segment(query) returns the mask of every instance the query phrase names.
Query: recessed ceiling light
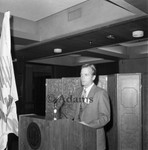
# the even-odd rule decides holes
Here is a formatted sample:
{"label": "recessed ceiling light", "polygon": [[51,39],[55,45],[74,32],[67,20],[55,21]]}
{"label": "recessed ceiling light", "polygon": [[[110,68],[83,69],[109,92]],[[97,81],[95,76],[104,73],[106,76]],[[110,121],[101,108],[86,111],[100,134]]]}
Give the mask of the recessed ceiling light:
{"label": "recessed ceiling light", "polygon": [[109,39],[115,39],[115,36],[113,35],[112,35],[105,36]]}
{"label": "recessed ceiling light", "polygon": [[144,36],[144,32],[141,30],[137,30],[132,32],[132,36],[136,38],[143,37]]}
{"label": "recessed ceiling light", "polygon": [[62,51],[62,49],[60,48],[55,48],[54,51],[54,53],[61,53]]}
{"label": "recessed ceiling light", "polygon": [[89,41],[89,43],[91,46],[93,42],[91,41]]}

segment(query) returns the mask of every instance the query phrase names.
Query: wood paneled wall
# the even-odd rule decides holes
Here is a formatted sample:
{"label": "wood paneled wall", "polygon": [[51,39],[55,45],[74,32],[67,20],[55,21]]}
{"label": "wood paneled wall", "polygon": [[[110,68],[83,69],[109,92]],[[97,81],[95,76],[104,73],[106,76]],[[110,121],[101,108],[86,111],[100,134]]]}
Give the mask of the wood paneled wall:
{"label": "wood paneled wall", "polygon": [[120,60],[119,63],[119,73],[148,73],[148,57],[144,57],[146,58],[136,58],[130,59]]}

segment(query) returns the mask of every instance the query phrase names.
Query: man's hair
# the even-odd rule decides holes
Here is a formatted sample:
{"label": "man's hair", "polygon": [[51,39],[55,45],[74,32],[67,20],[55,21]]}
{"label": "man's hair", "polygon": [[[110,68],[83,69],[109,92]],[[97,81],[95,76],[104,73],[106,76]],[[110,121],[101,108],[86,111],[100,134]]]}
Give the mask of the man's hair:
{"label": "man's hair", "polygon": [[81,69],[90,67],[92,70],[92,75],[96,75],[96,67],[92,64],[85,64],[83,65],[82,65]]}

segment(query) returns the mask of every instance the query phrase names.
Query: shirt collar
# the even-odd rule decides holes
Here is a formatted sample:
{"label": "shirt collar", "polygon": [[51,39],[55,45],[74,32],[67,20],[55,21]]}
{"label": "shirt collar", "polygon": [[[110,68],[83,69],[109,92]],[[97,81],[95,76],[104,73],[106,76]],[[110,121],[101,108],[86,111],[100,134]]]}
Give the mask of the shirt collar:
{"label": "shirt collar", "polygon": [[93,82],[89,87],[83,89],[87,90],[86,91],[86,97],[87,97],[91,89],[94,84]]}

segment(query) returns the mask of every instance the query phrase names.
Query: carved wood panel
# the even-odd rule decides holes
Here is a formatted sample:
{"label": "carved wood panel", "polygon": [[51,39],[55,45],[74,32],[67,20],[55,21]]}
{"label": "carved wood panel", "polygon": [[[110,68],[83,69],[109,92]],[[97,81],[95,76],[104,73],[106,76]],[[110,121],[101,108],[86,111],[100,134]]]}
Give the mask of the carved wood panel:
{"label": "carved wood panel", "polygon": [[119,74],[121,75],[117,75],[117,110],[118,116],[117,121],[118,127],[117,125],[118,135],[118,150],[141,150],[141,78],[140,74]]}
{"label": "carved wood panel", "polygon": [[[141,102],[141,74],[119,74],[117,75],[107,75],[99,76],[99,81],[98,86],[107,89],[108,94],[109,94],[111,110],[111,119],[110,121],[105,127],[107,138],[107,149],[110,150],[140,150],[142,149],[141,144],[141,138],[142,140],[141,134],[142,130],[141,129],[142,120],[141,115],[141,107],[142,109]],[[147,132],[144,132],[145,138],[144,137],[145,141],[144,143],[146,148]],[[144,125],[145,129],[145,131],[147,131],[147,127],[148,126]],[[145,125],[148,119],[144,119],[144,121]],[[148,118],[145,114],[144,118]],[[146,105],[144,105],[145,109],[146,111]],[[145,95],[145,99],[147,94],[143,94]]]}
{"label": "carved wood panel", "polygon": [[73,106],[72,100],[72,96],[74,92],[77,88],[81,86],[80,82],[80,78],[76,77],[77,78],[71,78],[53,79],[47,79],[46,82],[46,118],[51,120],[53,119],[53,115],[54,103],[55,101],[58,109],[58,117],[61,118],[67,118],[71,117],[69,116],[68,115]]}
{"label": "carved wood panel", "polygon": [[108,88],[108,76],[106,75],[101,75],[98,77],[99,79],[97,86],[102,88],[106,90],[107,92]]}
{"label": "carved wood panel", "polygon": [[70,112],[72,108],[73,110],[73,94],[77,88],[79,88],[81,86],[80,79],[79,77],[74,77],[76,78],[62,78],[63,92],[64,102],[61,112],[61,117],[63,118],[67,117],[65,118],[69,117],[68,118],[72,117],[67,115],[71,113],[68,112]]}
{"label": "carved wood panel", "polygon": [[60,79],[46,79],[46,117],[47,119],[51,119],[51,120],[53,119],[53,115],[54,103],[57,99],[58,98],[62,95],[62,80]]}

